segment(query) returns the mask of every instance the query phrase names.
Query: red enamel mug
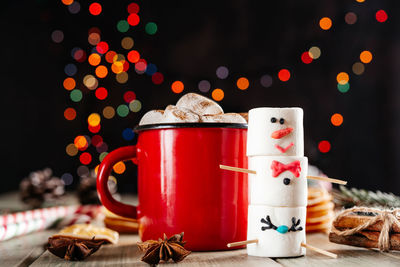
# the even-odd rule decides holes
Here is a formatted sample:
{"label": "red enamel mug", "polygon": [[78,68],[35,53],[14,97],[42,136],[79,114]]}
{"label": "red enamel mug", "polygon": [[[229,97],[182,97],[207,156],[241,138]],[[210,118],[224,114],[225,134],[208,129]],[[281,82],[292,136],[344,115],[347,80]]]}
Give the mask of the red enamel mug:
{"label": "red enamel mug", "polygon": [[[176,123],[174,124],[156,124],[139,126],[135,130],[138,134],[138,141],[136,145],[121,147],[109,153],[103,160],[99,168],[97,180],[97,188],[102,204],[109,210],[121,216],[138,219],[140,224],[139,235],[143,241],[151,239],[158,240],[164,233],[168,236],[179,233],[184,232],[185,248],[195,251],[227,250],[227,243],[246,240],[248,199],[248,183],[245,174],[220,169],[218,165],[222,164],[247,168],[246,148],[247,126],[242,124],[216,123]],[[138,166],[138,197],[139,203],[137,207],[119,202],[113,198],[108,190],[107,181],[114,164],[126,160],[133,160]]]}

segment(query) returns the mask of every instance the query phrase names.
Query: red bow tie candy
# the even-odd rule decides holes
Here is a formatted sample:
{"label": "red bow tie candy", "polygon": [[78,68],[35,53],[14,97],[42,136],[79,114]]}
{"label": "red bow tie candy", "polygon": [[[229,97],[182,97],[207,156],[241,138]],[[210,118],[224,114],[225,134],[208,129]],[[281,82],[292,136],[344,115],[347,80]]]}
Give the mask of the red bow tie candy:
{"label": "red bow tie candy", "polygon": [[301,170],[300,161],[297,160],[285,165],[280,162],[274,160],[271,165],[272,175],[274,177],[275,177],[279,176],[282,172],[287,171],[289,171],[293,173],[295,177],[299,177]]}

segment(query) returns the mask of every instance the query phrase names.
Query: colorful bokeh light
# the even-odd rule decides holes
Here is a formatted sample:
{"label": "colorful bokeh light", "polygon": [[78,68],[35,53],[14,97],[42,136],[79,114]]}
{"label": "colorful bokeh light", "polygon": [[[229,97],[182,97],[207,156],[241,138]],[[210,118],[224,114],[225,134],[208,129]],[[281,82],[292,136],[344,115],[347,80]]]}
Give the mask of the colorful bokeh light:
{"label": "colorful bokeh light", "polygon": [[212,93],[212,98],[216,101],[221,101],[224,97],[224,91],[222,89],[218,88],[217,88],[213,90]]}
{"label": "colorful bokeh light", "polygon": [[331,145],[329,141],[325,140],[321,141],[320,141],[318,145],[318,148],[321,153],[326,153],[330,151],[331,149]]}
{"label": "colorful bokeh light", "polygon": [[338,83],[342,85],[343,85],[349,82],[349,75],[345,72],[340,72],[337,76],[336,78]]}
{"label": "colorful bokeh light", "polygon": [[337,113],[333,114],[331,117],[331,121],[332,125],[337,126],[338,126],[342,125],[343,121],[343,116],[341,114]]}
{"label": "colorful bokeh light", "polygon": [[360,59],[362,63],[366,63],[366,64],[371,62],[373,57],[371,52],[366,50],[360,53]]}
{"label": "colorful bokeh light", "polygon": [[96,2],[95,2],[91,4],[90,3],[89,10],[90,14],[96,16],[100,14],[101,14],[102,10],[102,8],[101,4],[100,4]]}
{"label": "colorful bokeh light", "polygon": [[383,10],[378,10],[375,15],[376,20],[381,23],[385,22],[388,18],[388,17],[387,13]]}
{"label": "colorful bokeh light", "polygon": [[324,17],[320,19],[319,24],[320,28],[324,30],[329,30],[332,26],[332,21],[331,19],[327,17]]}
{"label": "colorful bokeh light", "polygon": [[174,93],[178,93],[177,94],[182,92],[184,89],[184,84],[180,81],[174,81],[171,85],[171,89]]}
{"label": "colorful bokeh light", "polygon": [[278,76],[279,80],[282,80],[280,81],[285,82],[289,80],[291,76],[290,71],[287,69],[282,69],[278,72]]}
{"label": "colorful bokeh light", "polygon": [[236,85],[237,83],[237,87],[241,90],[245,90],[248,89],[249,85],[249,80],[247,78],[243,77],[242,77],[238,79]]}

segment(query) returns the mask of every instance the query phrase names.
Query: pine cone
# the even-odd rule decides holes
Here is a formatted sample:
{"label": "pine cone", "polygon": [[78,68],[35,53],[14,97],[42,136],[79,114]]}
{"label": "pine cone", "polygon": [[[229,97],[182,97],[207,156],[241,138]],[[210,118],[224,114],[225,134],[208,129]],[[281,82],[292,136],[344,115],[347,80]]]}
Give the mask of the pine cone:
{"label": "pine cone", "polygon": [[[80,183],[78,187],[77,192],[80,203],[84,205],[87,204],[101,204],[100,200],[98,197],[96,182],[97,177],[94,171],[91,171],[90,173],[86,175],[81,177]],[[116,183],[112,180],[108,180],[108,187],[111,194],[115,197],[116,195],[117,187]]]}
{"label": "pine cone", "polygon": [[64,184],[60,178],[52,176],[52,171],[49,167],[44,169],[29,173],[29,176],[23,179],[20,184],[20,196],[22,201],[27,204],[32,208],[38,208],[42,206],[45,202],[52,201],[57,199],[65,193]]}

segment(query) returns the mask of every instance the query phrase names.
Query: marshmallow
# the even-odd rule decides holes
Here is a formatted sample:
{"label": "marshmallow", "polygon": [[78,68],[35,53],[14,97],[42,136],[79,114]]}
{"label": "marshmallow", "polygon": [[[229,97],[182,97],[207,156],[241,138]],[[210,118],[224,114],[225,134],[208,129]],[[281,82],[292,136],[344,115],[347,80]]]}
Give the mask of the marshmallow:
{"label": "marshmallow", "polygon": [[271,156],[253,156],[248,158],[248,166],[250,170],[256,171],[256,174],[249,174],[249,200],[251,204],[264,205],[275,207],[288,207],[307,206],[307,183],[308,161],[307,157]]}
{"label": "marshmallow", "polygon": [[248,113],[247,112],[245,113],[239,113],[246,121],[247,123],[248,121]]}
{"label": "marshmallow", "polygon": [[184,108],[179,108],[176,106],[170,105],[165,109],[163,117],[163,123],[171,123],[192,122],[200,122],[200,116],[196,114],[189,110]]}
{"label": "marshmallow", "polygon": [[205,115],[201,116],[201,121],[204,122],[211,122],[218,123],[216,122],[223,123],[247,123],[246,121],[240,114],[236,113],[224,113],[226,114],[214,115]]}
{"label": "marshmallow", "polygon": [[248,131],[247,140],[247,156],[255,156],[259,155],[268,156],[304,156],[303,125],[303,110],[300,108],[256,108],[249,111]]}
{"label": "marshmallow", "polygon": [[292,257],[305,255],[306,251],[300,244],[306,242],[305,226],[306,216],[306,207],[281,207],[277,208],[261,205],[249,205],[248,214],[248,227],[247,238],[248,240],[257,239],[258,243],[247,244],[247,253],[252,256],[271,257]]}
{"label": "marshmallow", "polygon": [[178,108],[182,108],[190,110],[195,113],[199,115],[212,115],[223,114],[223,109],[215,102],[210,99],[198,94],[194,93],[187,93],[179,99],[176,105]]}
{"label": "marshmallow", "polygon": [[139,123],[139,125],[152,124],[164,123],[163,122],[163,118],[164,110],[152,110],[143,115]]}

